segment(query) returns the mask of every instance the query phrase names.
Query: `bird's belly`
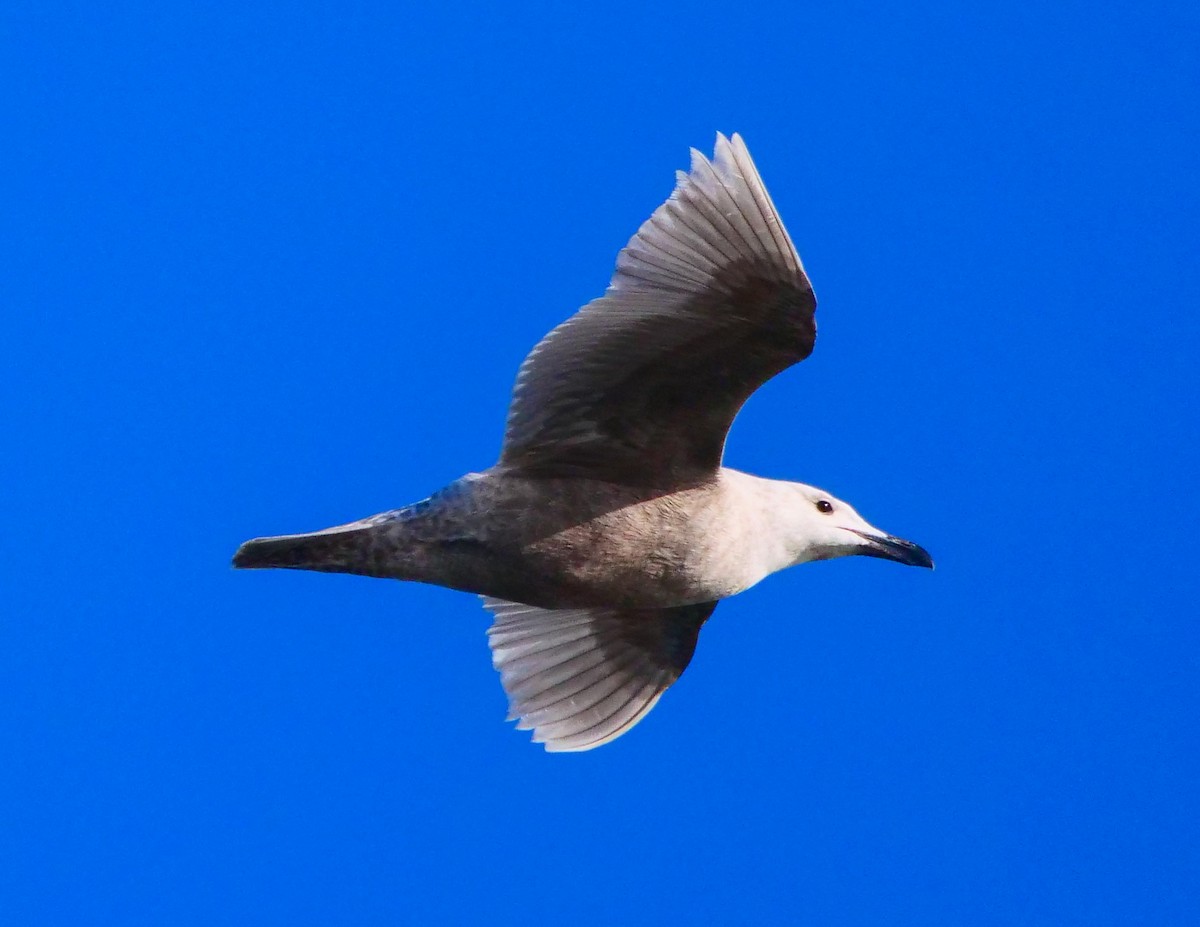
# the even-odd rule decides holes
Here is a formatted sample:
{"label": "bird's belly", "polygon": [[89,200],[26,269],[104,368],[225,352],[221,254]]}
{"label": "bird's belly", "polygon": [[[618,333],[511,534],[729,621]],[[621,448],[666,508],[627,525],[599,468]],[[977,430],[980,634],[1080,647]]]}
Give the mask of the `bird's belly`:
{"label": "bird's belly", "polygon": [[765,576],[746,555],[756,539],[737,536],[741,522],[727,517],[726,504],[713,484],[650,497],[635,490],[581,480],[528,480],[499,475],[462,481],[429,512],[421,511],[412,532],[421,539],[423,572],[411,578],[544,608],[621,607],[660,608],[714,601],[738,593]]}
{"label": "bird's belly", "polygon": [[552,588],[557,607],[579,607],[603,605],[633,607],[668,607],[720,600],[743,590],[762,577],[727,568],[730,559],[712,555],[725,545],[700,528],[669,523],[646,529],[646,519],[639,523],[641,530],[631,531],[628,525],[614,524],[612,518],[600,518],[593,522],[571,528],[525,546],[522,552],[523,572],[536,577],[548,593]]}

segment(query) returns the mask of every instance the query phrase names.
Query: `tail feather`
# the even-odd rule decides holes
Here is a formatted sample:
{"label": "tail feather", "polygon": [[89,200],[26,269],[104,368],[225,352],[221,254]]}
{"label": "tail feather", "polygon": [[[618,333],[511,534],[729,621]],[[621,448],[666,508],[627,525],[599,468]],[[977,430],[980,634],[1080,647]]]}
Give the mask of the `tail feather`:
{"label": "tail feather", "polygon": [[232,566],[239,569],[257,569],[276,568],[309,570],[327,572],[352,572],[373,575],[391,575],[381,560],[389,550],[376,524],[368,520],[309,533],[252,539],[242,544],[233,557]]}
{"label": "tail feather", "polygon": [[258,538],[247,541],[239,547],[232,560],[233,567],[240,569],[282,568],[305,568],[316,559],[313,540],[307,534],[275,537]]}

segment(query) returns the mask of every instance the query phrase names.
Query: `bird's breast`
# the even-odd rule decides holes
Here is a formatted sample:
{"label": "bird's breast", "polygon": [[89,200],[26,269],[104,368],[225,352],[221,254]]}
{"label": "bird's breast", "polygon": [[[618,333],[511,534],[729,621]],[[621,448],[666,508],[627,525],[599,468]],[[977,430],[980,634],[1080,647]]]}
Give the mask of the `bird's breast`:
{"label": "bird's breast", "polygon": [[765,575],[755,564],[746,562],[747,541],[722,516],[722,507],[708,486],[602,507],[587,519],[568,524],[551,533],[532,537],[522,550],[529,566],[545,577],[553,577],[564,587],[580,591],[600,604],[618,604],[641,607],[666,607],[719,600],[746,589]]}

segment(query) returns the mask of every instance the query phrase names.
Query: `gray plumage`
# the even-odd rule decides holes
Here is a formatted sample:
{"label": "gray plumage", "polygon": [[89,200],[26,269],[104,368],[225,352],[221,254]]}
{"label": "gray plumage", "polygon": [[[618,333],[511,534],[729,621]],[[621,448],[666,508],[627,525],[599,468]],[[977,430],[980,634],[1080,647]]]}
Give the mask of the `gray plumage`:
{"label": "gray plumage", "polygon": [[701,627],[719,600],[745,590],[772,572],[799,562],[858,553],[932,567],[923,549],[873,529],[851,507],[815,487],[754,477],[720,466],[727,431],[741,406],[760,384],[812,352],[815,300],[806,274],[741,138],[718,136],[713,161],[693,150],[691,173],[679,173],[676,189],[620,253],[609,290],[543,338],[518,373],[499,463],[488,471],[463,477],[423,502],[324,531],[248,541],[235,555],[234,565],[344,572],[431,583],[479,594],[494,617],[488,640],[515,718],[550,750],[585,750],[607,742],[635,725],[687,667]]}

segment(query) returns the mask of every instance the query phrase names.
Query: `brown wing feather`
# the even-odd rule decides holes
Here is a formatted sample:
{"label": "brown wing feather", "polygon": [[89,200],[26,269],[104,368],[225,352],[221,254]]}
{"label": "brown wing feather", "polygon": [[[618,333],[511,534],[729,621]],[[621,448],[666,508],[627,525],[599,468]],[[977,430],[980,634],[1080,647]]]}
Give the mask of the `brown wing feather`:
{"label": "brown wing feather", "polygon": [[534,474],[589,477],[630,484],[673,486],[709,477],[720,465],[726,434],[741,405],[764,381],[810,354],[815,338],[815,298],[800,261],[739,136],[730,141],[719,135],[712,163],[694,150],[691,173],[679,173],[677,188],[620,253],[609,290],[549,334],[528,357],[519,372],[500,463]]}

